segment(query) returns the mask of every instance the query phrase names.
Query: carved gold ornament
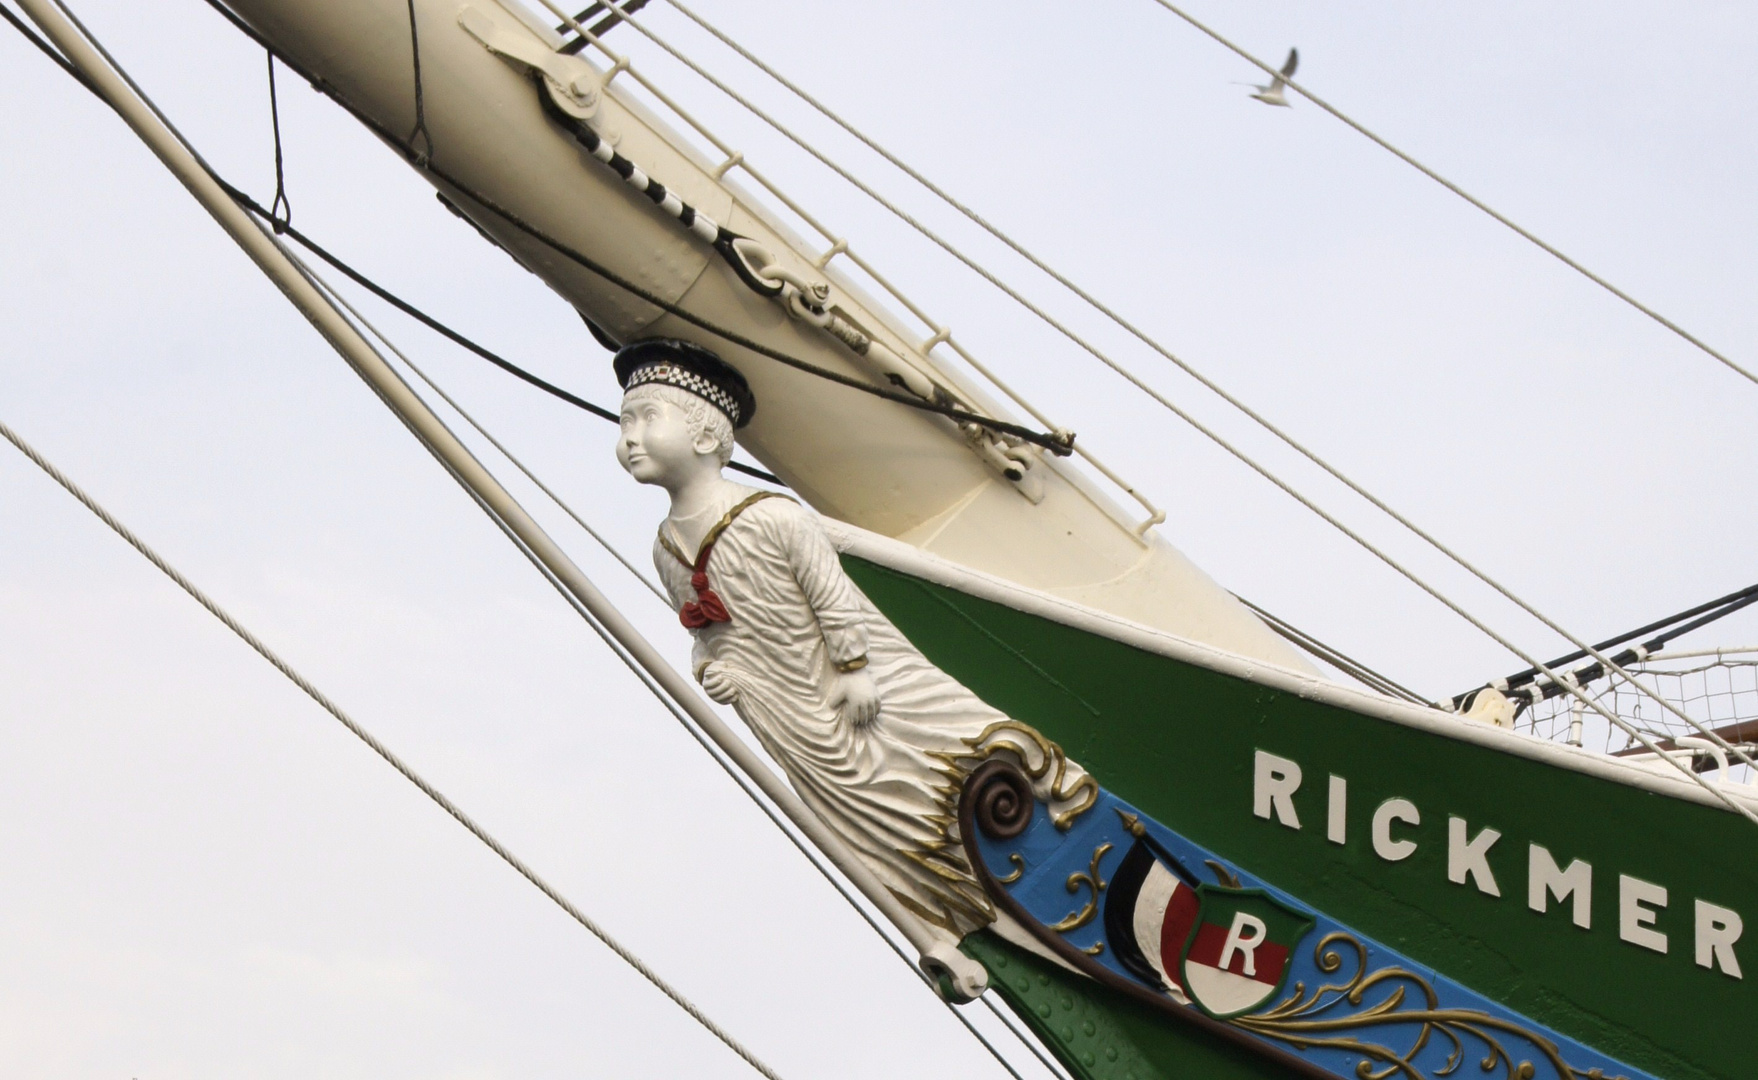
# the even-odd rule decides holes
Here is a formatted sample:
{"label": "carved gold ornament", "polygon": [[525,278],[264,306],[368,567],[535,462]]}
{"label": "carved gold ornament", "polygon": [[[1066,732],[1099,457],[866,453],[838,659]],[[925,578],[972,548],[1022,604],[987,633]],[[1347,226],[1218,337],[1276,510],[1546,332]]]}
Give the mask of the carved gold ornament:
{"label": "carved gold ornament", "polygon": [[1064,934],[1088,925],[1097,914],[1099,895],[1109,884],[1100,876],[1100,862],[1113,848],[1112,843],[1107,842],[1098,846],[1093,853],[1088,871],[1070,874],[1066,881],[1067,890],[1072,894],[1078,894],[1083,887],[1091,890],[1089,899],[1082,908],[1049,927],[1052,931]]}
{"label": "carved gold ornament", "polygon": [[[1298,981],[1289,997],[1265,1012],[1231,1018],[1229,1024],[1303,1049],[1322,1048],[1361,1054],[1364,1059],[1355,1070],[1360,1080],[1385,1080],[1396,1075],[1404,1080],[1426,1080],[1453,1075],[1467,1060],[1467,1047],[1483,1047],[1477,1064],[1482,1074],[1499,1074],[1507,1080],[1532,1080],[1538,1073],[1532,1060],[1514,1060],[1502,1040],[1510,1036],[1531,1044],[1562,1080],[1628,1080],[1623,1077],[1607,1077],[1600,1068],[1583,1071],[1566,1064],[1554,1042],[1515,1022],[1475,1009],[1439,1008],[1438,997],[1430,981],[1404,968],[1390,967],[1368,972],[1366,947],[1350,933],[1336,932],[1323,937],[1314,947],[1314,963],[1327,975],[1342,970],[1346,960],[1336,945],[1354,953],[1354,975],[1345,982],[1328,983],[1310,992]],[[1419,1024],[1415,1037],[1403,1052],[1362,1037],[1379,1026]],[[1413,1060],[1438,1037],[1451,1045],[1445,1065],[1426,1073]],[[1325,1015],[1340,1004],[1361,1010],[1344,1015]],[[1420,995],[1421,1007],[1404,1008],[1413,991]],[[1363,1007],[1363,1002],[1377,993],[1384,996]]]}

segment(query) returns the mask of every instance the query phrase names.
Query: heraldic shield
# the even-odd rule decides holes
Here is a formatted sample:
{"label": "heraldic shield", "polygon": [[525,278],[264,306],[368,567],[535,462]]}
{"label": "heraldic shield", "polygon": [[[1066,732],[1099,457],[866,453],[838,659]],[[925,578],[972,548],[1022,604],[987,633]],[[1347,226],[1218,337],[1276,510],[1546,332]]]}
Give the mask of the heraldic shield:
{"label": "heraldic shield", "polygon": [[1275,899],[1262,889],[1240,888],[1204,883],[1196,887],[1197,912],[1180,956],[1179,970],[1184,988],[1194,1004],[1218,1020],[1250,1012],[1280,991],[1285,984],[1296,949],[1316,924],[1313,918]]}

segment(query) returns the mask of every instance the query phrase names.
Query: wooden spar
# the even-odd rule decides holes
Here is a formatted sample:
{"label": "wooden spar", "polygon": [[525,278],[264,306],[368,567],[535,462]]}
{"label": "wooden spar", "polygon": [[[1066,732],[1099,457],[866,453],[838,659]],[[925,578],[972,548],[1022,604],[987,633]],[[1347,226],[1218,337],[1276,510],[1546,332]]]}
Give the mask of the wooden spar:
{"label": "wooden spar", "polygon": [[960,996],[973,997],[987,985],[983,967],[954,950],[938,945],[920,921],[903,907],[835,833],[736,735],[692,686],[605,596],[396,373],[384,359],[241,207],[227,195],[190,149],[49,0],[19,0],[23,10],[265,274],[441,462],[506,527],[784,814],[817,846],[879,912],[896,925],[920,955],[922,968],[932,975],[946,974]]}

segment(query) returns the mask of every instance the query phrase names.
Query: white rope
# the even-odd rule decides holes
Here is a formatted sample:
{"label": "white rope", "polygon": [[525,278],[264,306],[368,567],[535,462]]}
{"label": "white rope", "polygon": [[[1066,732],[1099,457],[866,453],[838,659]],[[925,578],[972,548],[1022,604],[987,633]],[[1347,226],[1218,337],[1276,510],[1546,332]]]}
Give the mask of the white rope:
{"label": "white rope", "polygon": [[1695,347],[1753,383],[1758,384],[1758,375],[1736,362],[1581,264],[1345,114],[1324,100],[1204,24],[1167,0],[1152,1],[1298,93],[1320,108],[1495,220]]}
{"label": "white rope", "polygon": [[[1607,669],[1627,677],[1626,671],[1611,662],[1608,657],[1568,632],[1529,603],[1478,568],[1111,308],[1044,261],[677,0],[666,0],[671,5],[810,106],[835,123],[1067,289],[1105,317],[1156,352],[1290,447],[1576,647],[1606,666]],[[1174,405],[1137,376],[932,231],[748,102],[632,19],[624,16],[644,34],[1029,311],[1159,403],[1293,494],[1292,491]],[[1725,742],[1705,725],[1688,716],[1681,710],[1645,686],[1636,685],[1665,709],[1684,720],[1748,764],[1758,765],[1743,751]],[[1191,23],[1274,75],[1278,73],[1193,20]],[[1453,604],[1423,584],[1423,588],[1452,608]],[[1161,0],[1155,1],[1189,20],[1184,13]],[[1338,112],[1336,116],[1355,126],[1354,122]],[[1317,508],[1304,499],[1299,500],[1318,513]],[[1316,99],[1315,102],[1335,113],[1335,110]],[[1365,543],[1344,529],[1358,543]],[[1377,136],[1360,129],[1378,142]],[[1320,515],[1336,524],[1328,515]],[[1112,476],[1122,486],[1129,486]],[[1409,576],[1401,567],[1394,567]]]}
{"label": "white rope", "polygon": [[691,1017],[769,1080],[779,1080],[777,1074],[614,938],[373,735],[157,553],[0,420],[0,434],[176,584],[450,816]]}

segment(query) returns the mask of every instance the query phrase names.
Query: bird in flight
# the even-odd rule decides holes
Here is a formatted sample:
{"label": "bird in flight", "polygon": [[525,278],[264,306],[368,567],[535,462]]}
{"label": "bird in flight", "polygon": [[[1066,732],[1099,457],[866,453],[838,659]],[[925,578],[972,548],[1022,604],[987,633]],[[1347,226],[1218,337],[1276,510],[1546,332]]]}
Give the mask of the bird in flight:
{"label": "bird in flight", "polygon": [[1298,62],[1298,48],[1291,48],[1287,58],[1279,73],[1274,75],[1270,84],[1266,85],[1252,84],[1258,92],[1250,96],[1272,106],[1288,107],[1290,103],[1285,99],[1284,92],[1287,81],[1295,72]]}

